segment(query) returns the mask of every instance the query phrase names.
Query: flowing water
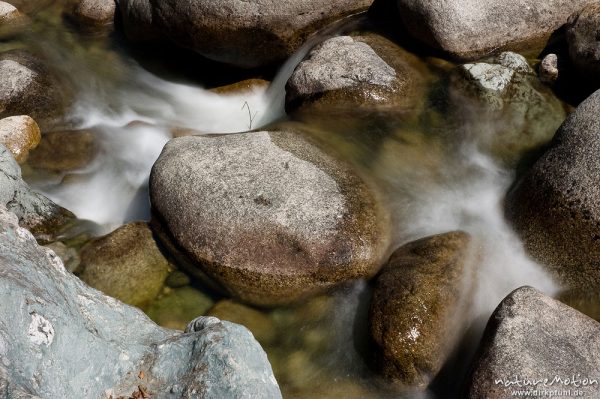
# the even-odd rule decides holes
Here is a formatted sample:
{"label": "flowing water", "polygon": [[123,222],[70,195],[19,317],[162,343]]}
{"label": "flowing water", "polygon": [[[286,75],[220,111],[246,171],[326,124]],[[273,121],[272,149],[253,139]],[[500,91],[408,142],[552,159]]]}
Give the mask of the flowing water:
{"label": "flowing water", "polygon": [[[283,108],[285,83],[296,65],[313,45],[336,32],[356,26],[345,23],[316,36],[285,64],[277,74],[265,77],[273,82],[270,87],[258,86],[245,93],[221,94],[206,89],[212,80],[199,68],[197,81],[191,81],[182,75],[175,80],[150,72],[118,36],[83,37],[63,22],[58,5],[40,13],[32,28],[6,47],[24,46],[42,56],[59,74],[77,96],[67,116],[69,129],[89,129],[94,132],[100,148],[98,155],[87,167],[67,174],[49,176],[36,171],[25,174],[33,186],[83,219],[92,220],[107,232],[130,220],[150,219],[147,185],[150,169],[164,145],[173,135],[174,129],[193,129],[196,134],[241,132],[287,118]],[[450,137],[443,128],[430,132],[419,119],[409,121],[373,115],[367,120],[347,115],[328,119],[305,117],[298,121],[326,146],[355,165],[367,179],[384,192],[395,221],[397,245],[431,234],[463,229],[472,234],[481,257],[475,279],[476,294],[470,312],[472,339],[466,344],[465,357],[454,372],[422,396],[449,397],[461,384],[469,351],[475,347],[484,322],[501,299],[512,290],[523,285],[531,285],[552,295],[557,288],[548,275],[526,255],[519,240],[505,221],[502,212],[502,199],[514,178],[515,170],[505,166],[484,150],[477,139],[469,136]],[[370,371],[361,348],[365,342],[366,312],[370,288],[366,282],[355,282],[326,297],[318,298],[300,307],[264,312],[277,337],[262,340],[286,397],[403,397],[388,391]],[[440,73],[433,67],[434,82]]]}

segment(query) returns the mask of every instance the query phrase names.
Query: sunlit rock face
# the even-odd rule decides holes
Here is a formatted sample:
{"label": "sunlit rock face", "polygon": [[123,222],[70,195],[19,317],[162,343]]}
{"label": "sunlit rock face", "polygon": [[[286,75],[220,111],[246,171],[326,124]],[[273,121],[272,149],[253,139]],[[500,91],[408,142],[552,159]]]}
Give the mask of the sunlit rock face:
{"label": "sunlit rock face", "polygon": [[160,328],[148,319],[140,310],[130,307],[87,286],[65,269],[60,259],[50,250],[39,246],[28,231],[18,226],[18,218],[1,207],[0,212],[0,291],[3,300],[0,309],[0,390],[2,397],[52,398],[71,397],[75,393],[94,398],[128,396],[141,389],[156,398],[222,398],[226,397],[247,398],[253,397],[282,398],[264,352],[248,330],[241,326],[211,317],[200,317],[189,324],[185,333]]}
{"label": "sunlit rock face", "polygon": [[248,302],[264,305],[289,303],[347,280],[371,276],[379,269],[389,243],[389,223],[387,215],[378,202],[377,194],[345,163],[327,154],[300,131],[286,129],[213,137],[190,137],[175,139],[168,143],[153,168],[150,185],[151,198],[155,221],[192,260],[196,266],[231,294]]}

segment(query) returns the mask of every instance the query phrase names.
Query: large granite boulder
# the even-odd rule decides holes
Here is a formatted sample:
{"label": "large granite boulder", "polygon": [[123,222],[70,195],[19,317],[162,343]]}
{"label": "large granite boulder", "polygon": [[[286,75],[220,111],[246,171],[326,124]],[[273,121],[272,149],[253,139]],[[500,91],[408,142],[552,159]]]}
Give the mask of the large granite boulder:
{"label": "large granite boulder", "polygon": [[586,4],[594,0],[548,0],[544,1],[532,0],[491,0],[485,1],[473,0],[396,0],[404,27],[416,38],[459,59],[476,59],[499,49],[509,49],[516,50],[538,43],[542,49],[548,37],[556,30],[566,23],[570,15],[578,11]]}
{"label": "large granite boulder", "polygon": [[588,81],[592,80],[596,83],[600,82],[600,47],[599,43],[600,33],[600,3],[593,2],[579,13],[573,16],[569,21],[566,31],[570,57],[572,62],[581,74],[583,74],[582,78]]}
{"label": "large granite boulder", "polygon": [[67,398],[81,396],[90,398],[129,397],[134,392],[147,392],[153,398],[282,398],[265,353],[248,330],[238,325],[212,318],[199,318],[190,323],[185,333],[158,327],[140,311],[102,294],[86,285],[65,270],[61,261],[52,251],[39,246],[28,231],[18,226],[18,218],[0,207],[0,297],[0,395],[4,398]]}
{"label": "large granite boulder", "polygon": [[69,105],[71,96],[69,91],[65,88],[53,73],[47,68],[33,55],[21,50],[13,50],[0,54],[0,118],[18,115],[29,115],[39,124],[42,130],[59,124],[64,115],[65,109]]}
{"label": "large granite boulder", "polygon": [[371,334],[380,351],[377,362],[385,377],[397,386],[425,389],[440,370],[466,326],[466,310],[473,293],[473,254],[470,236],[462,232],[452,232],[421,239],[403,246],[395,251],[376,279],[370,313],[370,326]]}
{"label": "large granite boulder", "polygon": [[73,214],[42,195],[34,191],[22,180],[20,168],[10,151],[0,144],[0,205],[4,206],[17,215],[22,226],[29,229],[42,241],[51,241],[55,235],[75,219]]}
{"label": "large granite boulder", "polygon": [[506,215],[523,240],[526,248],[533,257],[553,270],[562,283],[572,288],[600,290],[600,229],[600,164],[597,157],[600,149],[600,91],[597,91],[581,104],[567,119],[557,132],[548,149],[516,183],[508,193],[506,200]]}
{"label": "large granite boulder", "polygon": [[310,52],[306,59],[297,66],[286,86],[286,109],[290,111],[298,107],[309,108],[310,112],[321,111],[329,114],[338,109],[354,112],[368,110],[402,112],[414,108],[422,97],[423,78],[413,65],[418,63],[412,55],[382,36],[371,34],[361,36],[340,36],[326,40]]}
{"label": "large granite boulder", "polygon": [[230,294],[245,301],[261,305],[274,305],[292,302],[347,280],[372,276],[378,271],[389,242],[389,227],[387,213],[381,208],[377,196],[348,165],[325,153],[302,132],[287,125],[279,130],[209,137],[186,137],[174,139],[167,144],[152,170],[150,181],[150,192],[155,221],[172,241],[210,278],[218,283]]}
{"label": "large granite boulder", "polygon": [[[530,287],[523,287],[514,291],[503,300],[490,318],[479,349],[479,354],[474,364],[468,396],[472,399],[494,399],[513,398],[517,396],[538,396],[533,391],[571,391],[570,397],[600,397],[600,386],[598,380],[600,373],[600,324],[594,320]],[[524,394],[516,395],[519,391]]]}
{"label": "large granite boulder", "polygon": [[21,115],[0,119],[0,144],[4,145],[13,155],[19,164],[23,163],[28,159],[29,151],[37,147],[41,139],[41,133],[39,127],[35,121],[30,116]]}
{"label": "large granite boulder", "polygon": [[120,4],[124,28],[128,37],[135,40],[150,40],[158,38],[168,39],[184,47],[190,48],[209,58],[217,61],[244,67],[255,67],[270,64],[284,60],[298,49],[310,34],[339,18],[367,9],[373,0],[338,0],[326,2],[318,0],[293,0],[285,2],[274,0],[259,1],[255,0],[246,1],[228,0],[218,2],[205,0],[166,0],[162,1],[142,0],[121,0]]}
{"label": "large granite boulder", "polygon": [[563,106],[550,89],[541,83],[524,57],[512,52],[504,52],[484,62],[465,64],[458,66],[451,76],[451,82],[449,90],[449,114],[461,131],[477,144],[481,150],[492,155],[501,162],[513,166],[527,153],[548,143],[567,115]]}
{"label": "large granite boulder", "polygon": [[82,280],[93,287],[132,306],[145,307],[160,293],[171,267],[169,262],[162,253],[155,240],[152,232],[146,222],[133,222],[120,227],[108,235],[92,240],[82,248],[80,254],[81,264],[77,273]]}

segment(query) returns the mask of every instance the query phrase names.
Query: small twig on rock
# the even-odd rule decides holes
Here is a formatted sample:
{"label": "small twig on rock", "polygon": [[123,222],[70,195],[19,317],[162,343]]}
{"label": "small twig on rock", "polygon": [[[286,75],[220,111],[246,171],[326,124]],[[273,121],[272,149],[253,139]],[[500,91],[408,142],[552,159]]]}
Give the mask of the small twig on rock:
{"label": "small twig on rock", "polygon": [[251,112],[250,107],[247,101],[245,101],[244,104],[241,109],[247,108],[248,112],[249,119],[249,123],[248,127],[250,131],[252,128],[252,124],[258,112],[255,112],[253,116],[252,116]]}

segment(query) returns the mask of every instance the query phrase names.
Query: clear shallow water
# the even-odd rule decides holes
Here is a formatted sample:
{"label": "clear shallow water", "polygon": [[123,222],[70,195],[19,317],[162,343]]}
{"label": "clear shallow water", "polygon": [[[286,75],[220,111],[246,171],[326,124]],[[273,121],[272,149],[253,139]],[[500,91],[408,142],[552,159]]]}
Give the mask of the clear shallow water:
{"label": "clear shallow water", "polygon": [[[34,186],[81,218],[97,222],[107,232],[129,220],[149,219],[147,182],[150,169],[165,143],[173,136],[173,128],[188,128],[203,133],[232,133],[260,127],[285,117],[283,108],[284,86],[294,67],[318,38],[308,44],[275,75],[270,88],[258,87],[242,94],[224,95],[207,90],[196,82],[176,83],[149,72],[114,38],[82,38],[64,26],[55,8],[50,8],[17,43],[44,55],[77,95],[68,116],[70,129],[92,129],[101,148],[95,161],[82,170],[52,179],[30,177]],[[350,113],[327,120],[306,117],[301,121],[312,134],[333,152],[355,164],[367,179],[383,191],[395,223],[395,240],[398,245],[424,236],[461,229],[472,234],[480,257],[475,273],[475,295],[468,317],[473,339],[466,346],[473,350],[485,322],[494,308],[507,293],[522,285],[531,285],[552,295],[558,288],[543,270],[526,256],[520,242],[502,217],[502,199],[514,177],[514,170],[503,166],[482,150],[477,137],[469,136],[454,137],[444,129],[428,130],[426,124],[387,116],[369,116],[375,120],[365,120]],[[465,370],[450,372],[450,382],[440,382],[439,387],[422,395],[389,393],[366,366],[365,357],[369,284],[357,281],[326,298],[318,298],[301,307],[262,312],[272,320],[277,331],[273,342],[262,342],[268,352],[285,397],[379,398],[414,397],[447,397],[459,384]]]}

